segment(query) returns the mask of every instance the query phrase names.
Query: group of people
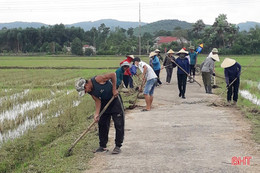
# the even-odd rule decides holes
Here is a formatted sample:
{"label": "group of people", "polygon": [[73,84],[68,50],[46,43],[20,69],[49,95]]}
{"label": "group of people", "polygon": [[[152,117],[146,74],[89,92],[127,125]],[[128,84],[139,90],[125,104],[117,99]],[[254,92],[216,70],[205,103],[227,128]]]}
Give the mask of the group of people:
{"label": "group of people", "polygon": [[[98,122],[99,132],[99,147],[95,152],[107,152],[108,133],[109,131],[111,117],[113,120],[116,131],[115,140],[115,146],[111,154],[120,154],[124,136],[124,129],[125,119],[123,102],[121,97],[117,90],[124,80],[125,87],[132,86],[133,81],[132,76],[137,74],[137,67],[142,73],[142,83],[145,84],[143,92],[145,98],[146,106],[142,111],[150,111],[153,100],[153,95],[156,85],[160,85],[162,83],[159,79],[160,70],[165,68],[167,74],[166,79],[166,83],[170,84],[173,68],[178,67],[177,73],[177,77],[179,93],[179,97],[185,98],[187,78],[188,76],[191,83],[195,76],[195,66],[197,62],[197,54],[194,49],[191,45],[189,53],[184,48],[175,54],[179,57],[175,58],[172,54],[176,53],[171,49],[168,51],[164,61],[160,57],[158,50],[150,53],[150,65],[142,61],[139,57],[135,57],[132,55],[127,55],[125,60],[120,63],[120,66],[115,73],[111,73],[95,76],[87,80],[82,78],[75,82],[75,87],[81,97],[87,92],[92,97],[95,102],[95,110],[94,121]],[[241,71],[241,67],[234,59],[226,58],[220,66],[226,69],[224,71],[228,90],[227,99],[230,103],[233,94],[234,103],[236,103],[238,96],[239,78]],[[201,71],[206,93],[212,94],[210,79],[211,75],[215,75],[214,69],[215,61],[219,61],[218,52],[215,47],[202,64]],[[101,117],[99,117],[100,112],[108,103],[113,96],[114,99],[108,107]],[[159,61],[163,61],[163,66],[162,68]]]}

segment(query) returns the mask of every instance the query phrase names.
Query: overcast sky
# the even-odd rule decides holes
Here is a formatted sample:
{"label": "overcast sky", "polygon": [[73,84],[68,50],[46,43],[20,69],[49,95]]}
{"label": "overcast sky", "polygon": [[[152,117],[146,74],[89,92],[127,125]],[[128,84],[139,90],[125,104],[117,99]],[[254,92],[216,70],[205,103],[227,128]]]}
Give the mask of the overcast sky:
{"label": "overcast sky", "polygon": [[227,14],[228,22],[235,24],[248,21],[260,22],[260,0],[183,0],[0,0],[0,23],[4,23],[17,21],[32,22],[40,22],[51,25],[63,23],[64,24],[71,24],[84,21],[94,21],[102,19],[115,19],[123,21],[139,21],[139,1],[141,5],[141,21],[149,23],[165,19],[176,19],[193,23],[200,19],[201,19],[207,24],[213,24],[216,17],[220,14]]}

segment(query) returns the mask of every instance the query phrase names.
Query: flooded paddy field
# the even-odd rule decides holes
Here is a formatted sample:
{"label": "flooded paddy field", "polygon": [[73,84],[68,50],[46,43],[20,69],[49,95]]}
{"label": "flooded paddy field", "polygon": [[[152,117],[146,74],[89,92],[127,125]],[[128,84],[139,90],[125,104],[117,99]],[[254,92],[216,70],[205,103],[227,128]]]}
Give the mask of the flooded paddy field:
{"label": "flooded paddy field", "polygon": [[[90,134],[86,139],[90,138],[91,142],[87,148],[82,147],[85,152],[75,150],[76,154],[67,160],[62,162],[63,158],[63,153],[71,144],[80,133],[93,121],[94,103],[89,95],[80,99],[74,87],[76,80],[81,77],[88,79],[96,75],[110,72],[114,72],[116,67],[118,67],[122,57],[98,57],[94,58],[78,57],[0,57],[0,172],[14,172],[15,169],[18,172],[34,172],[41,169],[43,173],[53,169],[52,164],[60,164],[64,166],[68,160],[76,159],[68,162],[73,165],[78,164],[77,160],[88,160],[93,153],[89,152],[97,143],[98,139],[95,133]],[[81,166],[86,168],[87,163],[80,162]],[[30,68],[16,68],[20,66]],[[57,157],[57,162],[52,160]],[[49,154],[45,156],[45,151]],[[73,166],[71,169],[77,169]]]}

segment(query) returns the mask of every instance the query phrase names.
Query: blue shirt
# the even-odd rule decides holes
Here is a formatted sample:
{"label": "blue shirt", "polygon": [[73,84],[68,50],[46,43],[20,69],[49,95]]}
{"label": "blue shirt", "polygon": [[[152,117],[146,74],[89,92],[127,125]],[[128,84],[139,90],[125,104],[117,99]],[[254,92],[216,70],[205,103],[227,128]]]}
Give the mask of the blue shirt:
{"label": "blue shirt", "polygon": [[116,71],[116,80],[117,78],[116,87],[118,88],[120,85],[123,79],[123,76],[124,72],[123,67],[119,67]]}
{"label": "blue shirt", "polygon": [[196,64],[197,54],[196,52],[190,53],[192,52],[189,53],[190,59],[190,65],[195,65]]}
{"label": "blue shirt", "polygon": [[155,70],[160,70],[161,67],[160,66],[159,58],[156,56],[155,55],[152,61],[154,71]]}
{"label": "blue shirt", "polygon": [[137,67],[134,65],[132,65],[130,69],[130,71],[132,75],[136,75],[137,71]]}
{"label": "blue shirt", "polygon": [[[190,69],[189,62],[188,58],[184,57],[186,58],[180,58],[180,57],[176,59],[176,63],[181,67],[188,73],[189,73]],[[181,70],[178,66],[177,74],[185,74],[187,73],[183,72],[183,70]]]}
{"label": "blue shirt", "polygon": [[241,66],[240,64],[236,62],[233,66],[226,68],[224,70],[226,82],[228,84],[232,82],[235,78],[239,78],[240,76],[241,70]]}

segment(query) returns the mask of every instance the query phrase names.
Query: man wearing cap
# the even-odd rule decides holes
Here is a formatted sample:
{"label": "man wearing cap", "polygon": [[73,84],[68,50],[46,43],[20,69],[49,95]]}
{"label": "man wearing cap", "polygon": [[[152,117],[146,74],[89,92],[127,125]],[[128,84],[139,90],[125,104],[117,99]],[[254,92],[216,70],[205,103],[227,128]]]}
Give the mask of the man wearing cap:
{"label": "man wearing cap", "polygon": [[118,68],[115,73],[116,73],[116,79],[117,77],[116,84],[116,88],[118,89],[122,82],[122,81],[124,78],[125,71],[129,70],[130,64],[128,61],[125,61],[121,63],[120,64],[121,67]]}
{"label": "man wearing cap", "polygon": [[233,104],[236,105],[238,99],[238,95],[240,80],[241,66],[240,64],[236,62],[236,60],[229,58],[225,58],[221,65],[222,68],[224,68],[225,79],[226,81],[228,91],[227,92],[227,100],[230,104],[232,95],[233,95]]}
{"label": "man wearing cap", "polygon": [[[121,149],[120,148],[122,145],[124,137],[124,109],[122,100],[116,88],[116,73],[108,73],[108,74],[96,76],[88,80],[82,78],[77,81],[75,85],[78,92],[81,97],[86,93],[90,94],[95,102],[95,109],[96,109],[94,117],[94,122],[98,122],[99,132],[99,147],[95,152],[102,152],[109,151],[106,149],[108,140],[108,135],[110,124],[111,117],[112,117],[116,131],[115,138],[115,147],[111,154],[116,154],[120,153]],[[111,104],[108,107],[102,116],[99,117],[100,110],[101,111],[113,96],[115,97]]]}
{"label": "man wearing cap", "polygon": [[218,54],[212,54],[210,57],[206,58],[206,60],[201,64],[201,68],[202,76],[203,81],[206,93],[211,94],[212,94],[211,77],[211,75],[215,76],[215,61],[218,61],[219,63],[219,59]]}
{"label": "man wearing cap", "polygon": [[[197,62],[197,53],[193,50],[195,49],[194,46],[190,46],[189,48],[190,50],[189,54],[190,60],[190,72],[189,72],[191,77],[192,75],[194,80],[195,76],[195,66]],[[193,82],[195,82],[191,80],[193,79],[188,80],[192,83]]]}
{"label": "man wearing cap", "polygon": [[176,62],[181,68],[178,67],[177,73],[177,77],[179,93],[179,97],[182,97],[183,99],[187,98],[185,96],[186,88],[187,78],[187,74],[188,74],[190,70],[189,61],[187,57],[186,57],[188,54],[188,52],[183,49],[182,49],[176,54],[179,56],[176,60]]}
{"label": "man wearing cap", "polygon": [[157,76],[157,86],[162,84],[162,82],[161,82],[159,77],[160,75],[161,66],[160,63],[158,56],[157,58],[157,53],[155,52],[151,52],[149,56],[150,59],[152,59],[152,67],[154,71]]}
{"label": "man wearing cap", "polygon": [[173,68],[177,67],[176,66],[176,64],[175,64],[171,61],[176,61],[175,57],[173,56],[174,52],[171,48],[167,53],[167,54],[164,60],[163,65],[165,67],[167,75],[166,76],[166,80],[167,84],[170,84],[172,76]]}
{"label": "man wearing cap", "polygon": [[146,82],[144,90],[144,95],[146,103],[146,109],[141,110],[143,111],[149,111],[151,110],[151,106],[153,101],[153,96],[154,90],[157,80],[157,76],[152,68],[146,63],[140,60],[141,59],[137,57],[134,59],[134,63],[136,67],[138,67],[143,74],[142,78],[143,82],[147,81]]}
{"label": "man wearing cap", "polygon": [[[129,84],[130,88],[133,88],[133,80],[131,76],[130,68],[128,68],[124,71],[123,80],[124,84],[127,89]],[[123,60],[120,64],[120,65],[125,62],[128,62],[130,65],[134,58],[134,55],[127,55],[125,60]]]}

